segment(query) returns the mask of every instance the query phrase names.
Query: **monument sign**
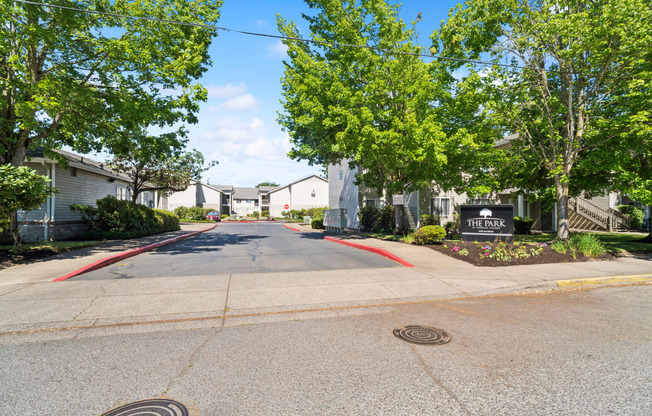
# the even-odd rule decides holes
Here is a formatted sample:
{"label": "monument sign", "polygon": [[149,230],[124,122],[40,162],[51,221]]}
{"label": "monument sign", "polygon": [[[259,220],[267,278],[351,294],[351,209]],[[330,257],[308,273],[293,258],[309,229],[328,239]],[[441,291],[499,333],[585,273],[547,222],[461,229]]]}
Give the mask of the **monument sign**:
{"label": "monument sign", "polygon": [[497,239],[511,243],[513,239],[514,228],[513,223],[513,205],[460,205],[461,235],[461,241],[493,241]]}

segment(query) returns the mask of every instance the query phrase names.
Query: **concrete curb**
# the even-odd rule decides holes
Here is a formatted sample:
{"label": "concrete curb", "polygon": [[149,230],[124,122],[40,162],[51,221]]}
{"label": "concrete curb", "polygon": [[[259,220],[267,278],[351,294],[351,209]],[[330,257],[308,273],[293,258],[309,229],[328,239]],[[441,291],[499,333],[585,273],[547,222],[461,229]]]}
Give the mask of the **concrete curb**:
{"label": "concrete curb", "polygon": [[54,282],[63,281],[90,271],[96,270],[130,257],[140,254],[144,252],[176,242],[183,239],[188,238],[213,229],[218,225],[216,224],[211,227],[201,230],[164,240],[138,248],[126,251],[103,259],[81,268],[56,279],[52,280]]}
{"label": "concrete curb", "polygon": [[300,229],[291,227],[285,224],[282,225],[287,229],[292,230],[297,232],[301,232],[301,230]]}
{"label": "concrete curb", "polygon": [[416,267],[410,263],[391,253],[383,249],[378,248],[351,242],[343,240],[328,236],[325,236],[324,239],[330,241],[349,246],[374,253],[380,255],[389,259],[397,262],[407,267]]}
{"label": "concrete curb", "polygon": [[571,279],[567,280],[559,280],[555,281],[558,288],[594,287],[597,286],[615,284],[638,283],[652,282],[652,274],[641,274],[639,275],[630,275],[610,276],[598,278]]}

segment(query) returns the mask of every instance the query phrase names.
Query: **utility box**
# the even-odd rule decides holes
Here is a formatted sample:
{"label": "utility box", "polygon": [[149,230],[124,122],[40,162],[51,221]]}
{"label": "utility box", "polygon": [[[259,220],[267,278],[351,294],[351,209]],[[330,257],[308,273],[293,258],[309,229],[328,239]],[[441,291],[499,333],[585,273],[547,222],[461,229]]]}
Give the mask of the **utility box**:
{"label": "utility box", "polygon": [[342,233],[347,225],[347,209],[330,209],[328,210],[324,210],[324,228],[328,231],[332,231]]}

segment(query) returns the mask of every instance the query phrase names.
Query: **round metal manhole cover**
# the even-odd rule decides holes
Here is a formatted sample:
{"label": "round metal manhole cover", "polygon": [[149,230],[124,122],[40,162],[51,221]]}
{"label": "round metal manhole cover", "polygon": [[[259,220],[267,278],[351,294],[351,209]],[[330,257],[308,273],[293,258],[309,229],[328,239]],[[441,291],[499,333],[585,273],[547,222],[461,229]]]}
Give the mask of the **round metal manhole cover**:
{"label": "round metal manhole cover", "polygon": [[393,334],[398,338],[408,342],[423,345],[442,345],[451,341],[451,337],[444,331],[438,328],[415,325],[409,325],[394,329]]}
{"label": "round metal manhole cover", "polygon": [[128,404],[112,410],[102,415],[103,416],[179,416],[189,416],[189,412],[185,405],[176,401],[167,399],[149,399]]}

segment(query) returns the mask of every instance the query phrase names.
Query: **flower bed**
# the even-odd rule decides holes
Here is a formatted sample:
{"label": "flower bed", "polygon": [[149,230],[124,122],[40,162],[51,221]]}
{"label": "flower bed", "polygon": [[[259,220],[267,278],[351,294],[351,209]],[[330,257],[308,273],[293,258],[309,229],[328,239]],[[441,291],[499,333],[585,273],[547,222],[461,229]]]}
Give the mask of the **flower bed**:
{"label": "flower bed", "polygon": [[597,260],[610,260],[616,257],[608,253],[593,257],[585,255],[573,248],[567,248],[565,252],[560,252],[553,249],[551,244],[545,243],[536,243],[530,244],[522,243],[508,244],[501,242],[477,242],[445,241],[444,243],[424,246],[431,249],[478,266],[494,267],[499,266],[555,263],[570,262],[581,262]]}

